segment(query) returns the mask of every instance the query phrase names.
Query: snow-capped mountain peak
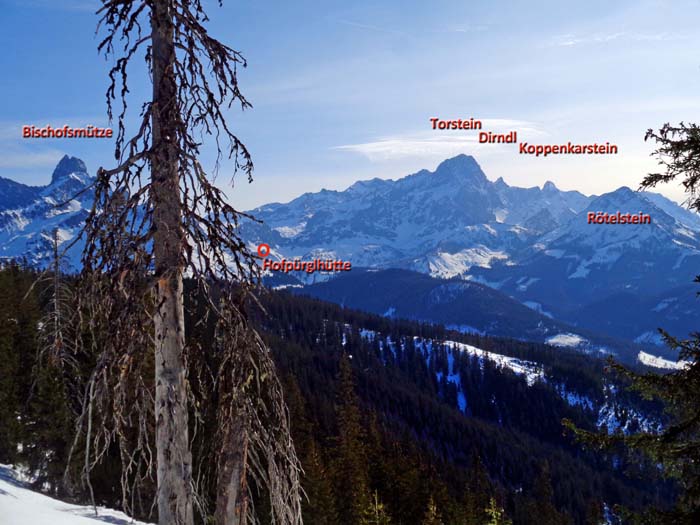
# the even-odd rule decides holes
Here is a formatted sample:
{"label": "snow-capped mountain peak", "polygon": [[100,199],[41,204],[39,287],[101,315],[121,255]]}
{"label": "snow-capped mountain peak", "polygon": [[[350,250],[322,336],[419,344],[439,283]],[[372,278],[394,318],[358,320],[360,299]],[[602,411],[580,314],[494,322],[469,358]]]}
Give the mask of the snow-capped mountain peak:
{"label": "snow-capped mountain peak", "polygon": [[[50,184],[43,186],[28,186],[18,183],[4,184],[5,179],[0,181],[0,258],[5,259],[22,257],[39,266],[43,266],[50,260],[54,232],[58,233],[59,243],[64,243],[74,238],[81,229],[89,208],[92,204],[93,194],[90,187],[94,179],[89,174],[83,160],[65,155],[59,162],[52,175]],[[67,255],[68,266],[77,270],[80,250],[76,244]],[[19,202],[15,198],[18,194],[22,197]]]}
{"label": "snow-capped mountain peak", "polygon": [[89,177],[85,163],[81,159],[64,155],[59,162],[53,172],[50,185],[54,185],[65,179],[74,175],[84,181]]}
{"label": "snow-capped mountain peak", "polygon": [[555,192],[559,191],[555,184],[551,181],[546,181],[542,188],[543,192]]}
{"label": "snow-capped mountain peak", "polygon": [[488,180],[476,160],[471,156],[461,154],[457,156],[443,161],[438,166],[433,175],[436,177],[449,178],[459,181],[481,184],[488,183]]}

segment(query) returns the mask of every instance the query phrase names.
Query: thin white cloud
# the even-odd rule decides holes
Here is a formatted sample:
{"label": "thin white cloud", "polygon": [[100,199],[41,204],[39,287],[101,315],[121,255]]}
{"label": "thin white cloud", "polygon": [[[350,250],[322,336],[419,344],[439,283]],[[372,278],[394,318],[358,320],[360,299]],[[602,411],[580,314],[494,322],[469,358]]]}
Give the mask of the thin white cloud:
{"label": "thin white cloud", "polygon": [[[443,158],[465,152],[483,154],[492,153],[502,149],[515,147],[510,144],[504,144],[478,143],[478,136],[479,130],[452,130],[448,131],[438,130],[430,130],[421,132],[380,138],[369,142],[336,146],[334,149],[359,154],[374,162],[379,162],[409,158]],[[504,119],[482,119],[483,127],[482,131],[490,131],[494,133],[506,133],[513,130],[518,133],[519,139],[526,137],[530,139],[547,135],[536,124],[520,120]]]}
{"label": "thin white cloud", "polygon": [[550,47],[570,47],[594,44],[604,44],[616,41],[641,42],[650,41],[659,42],[663,41],[680,40],[687,38],[687,35],[673,34],[664,32],[662,33],[641,33],[613,32],[611,33],[597,33],[584,35],[568,34],[558,35],[552,38],[548,45]]}
{"label": "thin white cloud", "polygon": [[0,157],[0,170],[7,170],[2,174],[12,176],[11,170],[25,170],[49,168],[53,168],[66,151],[57,147],[70,148],[85,144],[84,140],[62,139],[31,139],[22,137],[22,125],[42,127],[48,124],[55,128],[67,125],[74,127],[82,127],[90,125],[102,127],[107,126],[107,117],[103,116],[61,117],[48,117],[42,120],[22,121],[5,120],[0,122],[0,149],[3,153]]}
{"label": "thin white cloud", "polygon": [[396,35],[403,36],[408,36],[408,33],[402,31],[373,25],[369,24],[360,23],[343,19],[338,19],[337,22],[344,25],[356,28],[370,31]]}
{"label": "thin white cloud", "polygon": [[472,33],[478,33],[486,31],[490,27],[485,24],[462,24],[460,25],[455,25],[449,26],[446,30],[446,32],[451,33],[463,33],[467,34]]}

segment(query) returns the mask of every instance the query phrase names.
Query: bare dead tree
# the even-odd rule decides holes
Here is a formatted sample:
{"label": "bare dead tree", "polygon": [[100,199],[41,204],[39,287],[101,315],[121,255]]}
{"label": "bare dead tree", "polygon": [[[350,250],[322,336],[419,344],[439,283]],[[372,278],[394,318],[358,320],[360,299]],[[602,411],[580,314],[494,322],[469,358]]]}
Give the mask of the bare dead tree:
{"label": "bare dead tree", "polygon": [[[41,376],[41,370],[48,367],[61,386],[63,395],[76,416],[80,413],[79,406],[72,402],[80,397],[79,384],[75,379],[79,374],[79,366],[76,342],[76,319],[74,290],[64,277],[61,265],[63,253],[59,249],[60,245],[59,230],[55,228],[52,232],[52,259],[50,267],[41,273],[28,292],[27,296],[38,285],[41,289],[42,298],[48,303],[45,312],[38,325],[38,353],[33,374],[33,381],[27,403],[31,401],[38,387],[37,383]],[[70,469],[66,469],[61,489],[69,495],[73,494],[73,482],[70,476]]]}
{"label": "bare dead tree", "polygon": [[[63,254],[59,251],[60,241],[58,229],[54,229],[51,234],[52,250],[52,258],[51,265],[39,275],[26,294],[25,299],[37,285],[41,290],[41,295],[47,304],[44,314],[38,324],[38,345],[37,368],[48,366],[57,370],[61,384],[67,399],[77,398],[74,388],[77,384],[72,379],[79,367],[76,359],[77,351],[75,327],[76,329],[75,296],[72,286],[64,279],[61,264]],[[35,370],[33,374],[33,381],[30,398],[33,394],[40,374]]]}
{"label": "bare dead tree", "polygon": [[[224,155],[251,180],[253,166],[249,152],[232,131],[224,114],[235,102],[242,110],[251,106],[238,87],[238,68],[247,65],[241,54],[211,37],[204,28],[207,18],[200,0],[102,0],[99,28],[107,31],[98,50],[115,59],[107,92],[108,115],[118,123],[114,169],[98,169],[94,203],[86,222],[79,309],[90,346],[85,352],[98,358],[83,392],[83,409],[77,424],[84,437],[84,477],[104,457],[112,443],[118,443],[121,455],[123,507],[128,511],[143,510],[142,496],[156,480],[159,524],[192,525],[195,512],[211,516],[210,503],[196,488],[213,484],[217,493],[214,514],[219,525],[256,522],[251,487],[268,489],[274,523],[301,524],[299,466],[289,432],[288,414],[269,351],[248,322],[243,306],[259,281],[258,265],[238,232],[241,219],[251,218],[232,207],[198,161],[203,137],[212,136],[218,153],[215,171]],[[213,318],[216,326],[216,366],[203,365],[198,346],[185,337],[185,302],[183,283],[185,275],[195,283],[192,296],[203,308],[202,324]],[[216,389],[218,433],[213,454],[214,466],[193,466],[192,447],[209,389]],[[128,71],[142,52],[153,83],[152,99],[142,104],[135,133],[127,139]],[[195,377],[202,388],[193,388],[189,378]]]}
{"label": "bare dead tree", "polygon": [[39,363],[47,362],[62,368],[67,365],[75,369],[75,342],[71,332],[74,325],[72,318],[74,314],[73,310],[74,298],[73,291],[62,277],[59,231],[55,228],[52,233],[52,263],[49,271],[41,273],[37,283],[49,284],[45,290],[49,304],[46,313],[40,322],[39,336],[40,340],[39,348],[40,356]]}

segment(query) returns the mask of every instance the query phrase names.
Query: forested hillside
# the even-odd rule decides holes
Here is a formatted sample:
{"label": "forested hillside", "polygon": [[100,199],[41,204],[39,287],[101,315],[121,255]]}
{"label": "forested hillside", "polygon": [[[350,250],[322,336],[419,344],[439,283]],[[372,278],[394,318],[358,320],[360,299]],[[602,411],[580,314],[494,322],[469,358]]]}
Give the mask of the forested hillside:
{"label": "forested hillside", "polygon": [[[304,505],[306,524],[413,523],[484,524],[501,510],[516,524],[598,523],[617,504],[636,509],[649,505],[662,506],[672,502],[672,492],[642,460],[623,460],[623,455],[598,455],[580,448],[563,430],[561,418],[569,418],[585,429],[607,424],[626,431],[651,422],[656,409],[618,391],[604,372],[604,362],[539,344],[456,334],[441,327],[388,319],[274,291],[261,297],[266,313],[255,308],[254,320],[272,349],[284,384],[296,447],[304,468],[303,486],[309,498]],[[74,378],[61,378],[50,361],[37,362],[38,329],[46,298],[41,285],[31,287],[37,275],[12,264],[0,271],[0,368],[0,462],[28,465],[39,489],[85,501],[90,490],[80,475],[81,453],[75,453],[63,479],[73,434],[72,417],[79,394],[70,390]],[[118,442],[107,444],[107,454],[90,479],[97,503],[120,508]],[[140,487],[139,517],[148,518],[153,485],[145,481]],[[192,334],[202,343],[202,358],[207,359],[207,328],[192,321]],[[202,432],[217,432],[203,410]],[[195,460],[206,461],[208,456],[199,448]],[[605,408],[613,417],[600,421]]]}

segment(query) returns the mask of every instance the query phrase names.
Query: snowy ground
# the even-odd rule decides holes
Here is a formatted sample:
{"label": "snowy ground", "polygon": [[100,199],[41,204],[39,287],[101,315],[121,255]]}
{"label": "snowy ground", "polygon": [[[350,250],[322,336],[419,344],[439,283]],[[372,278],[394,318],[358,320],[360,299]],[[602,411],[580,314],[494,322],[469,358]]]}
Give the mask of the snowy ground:
{"label": "snowy ground", "polygon": [[30,490],[19,480],[18,473],[9,466],[0,464],[0,524],[5,525],[97,525],[101,524],[124,525],[146,525],[142,522],[134,521],[121,512],[98,507],[98,515],[91,507],[69,504]]}

